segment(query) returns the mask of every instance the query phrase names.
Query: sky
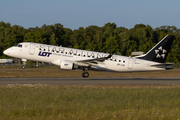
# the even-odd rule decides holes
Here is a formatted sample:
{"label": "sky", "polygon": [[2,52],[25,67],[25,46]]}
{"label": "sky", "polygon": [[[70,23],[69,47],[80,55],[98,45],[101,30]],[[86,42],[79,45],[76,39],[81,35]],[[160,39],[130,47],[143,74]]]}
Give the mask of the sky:
{"label": "sky", "polygon": [[142,24],[149,25],[153,28],[164,26],[176,26],[179,30],[180,26],[180,0],[0,0],[0,21],[7,23],[9,22],[12,26],[17,25],[21,26],[25,28],[36,27],[36,26],[40,27],[45,24],[48,25],[53,25],[57,23],[62,24],[64,28],[69,28],[73,30],[78,29],[81,27],[85,28],[91,25],[95,25],[100,27],[104,26],[107,22],[114,23],[119,27],[124,27],[129,29],[134,27],[134,25],[142,23]]}

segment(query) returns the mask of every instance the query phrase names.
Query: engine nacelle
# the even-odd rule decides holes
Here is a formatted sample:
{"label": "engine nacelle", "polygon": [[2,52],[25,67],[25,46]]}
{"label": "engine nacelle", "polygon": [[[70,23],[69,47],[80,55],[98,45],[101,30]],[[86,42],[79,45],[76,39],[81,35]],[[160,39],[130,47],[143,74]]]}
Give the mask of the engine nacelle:
{"label": "engine nacelle", "polygon": [[74,65],[74,63],[67,61],[61,61],[60,65],[60,69],[65,70],[70,70],[77,69],[79,67],[76,65]]}

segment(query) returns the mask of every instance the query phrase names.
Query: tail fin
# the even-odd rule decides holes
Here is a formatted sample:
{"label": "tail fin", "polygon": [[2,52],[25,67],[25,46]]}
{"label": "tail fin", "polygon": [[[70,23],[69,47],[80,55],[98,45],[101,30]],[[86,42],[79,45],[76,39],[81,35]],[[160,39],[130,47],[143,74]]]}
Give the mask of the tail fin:
{"label": "tail fin", "polygon": [[146,55],[140,56],[135,58],[139,58],[141,59],[153,61],[161,63],[165,63],[165,61],[169,52],[171,48],[172,42],[173,44],[174,36],[170,35],[168,35],[166,36],[158,43],[149,51],[145,54]]}

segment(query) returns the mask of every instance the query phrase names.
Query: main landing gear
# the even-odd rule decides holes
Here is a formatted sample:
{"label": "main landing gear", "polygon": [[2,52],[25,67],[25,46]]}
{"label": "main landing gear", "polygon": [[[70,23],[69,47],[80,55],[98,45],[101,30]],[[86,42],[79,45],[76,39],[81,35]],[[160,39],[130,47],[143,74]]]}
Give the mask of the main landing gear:
{"label": "main landing gear", "polygon": [[82,77],[86,78],[89,77],[89,73],[88,73],[86,68],[83,68],[83,70]]}

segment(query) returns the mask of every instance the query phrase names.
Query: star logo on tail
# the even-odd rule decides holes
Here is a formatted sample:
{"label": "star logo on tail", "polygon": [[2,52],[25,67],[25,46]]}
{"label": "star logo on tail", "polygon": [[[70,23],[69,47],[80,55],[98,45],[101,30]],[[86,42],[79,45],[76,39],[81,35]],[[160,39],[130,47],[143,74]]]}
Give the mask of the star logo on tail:
{"label": "star logo on tail", "polygon": [[155,49],[156,57],[157,58],[163,58],[164,59],[165,58],[165,54],[167,51],[166,50],[161,47],[163,46],[160,46],[156,51]]}

